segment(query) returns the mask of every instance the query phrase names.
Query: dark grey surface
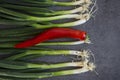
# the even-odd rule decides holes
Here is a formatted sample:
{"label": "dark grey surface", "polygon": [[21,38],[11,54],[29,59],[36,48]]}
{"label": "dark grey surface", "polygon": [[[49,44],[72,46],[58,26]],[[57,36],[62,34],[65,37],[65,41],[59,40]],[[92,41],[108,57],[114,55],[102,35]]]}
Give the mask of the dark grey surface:
{"label": "dark grey surface", "polygon": [[[96,64],[97,68],[96,69],[99,74],[99,79],[97,76],[94,72],[89,72],[81,74],[75,75],[66,76],[41,79],[39,80],[120,80],[120,61],[119,63],[120,57],[120,42],[119,44],[120,38],[119,36],[120,32],[120,25],[119,27],[120,19],[120,10],[119,3],[120,5],[120,0],[98,0],[97,3],[97,4],[99,8],[95,16],[96,17],[89,20],[86,24],[73,28],[80,29],[87,31],[89,33],[91,40],[94,43],[91,45],[87,45],[69,46],[70,47],[64,46],[58,46],[53,48],[66,49],[73,49],[78,50],[82,48],[83,49],[89,49],[94,53],[96,60]],[[68,58],[58,57],[50,57],[52,58],[45,57],[42,59],[46,59],[50,61],[63,61],[68,60]]]}

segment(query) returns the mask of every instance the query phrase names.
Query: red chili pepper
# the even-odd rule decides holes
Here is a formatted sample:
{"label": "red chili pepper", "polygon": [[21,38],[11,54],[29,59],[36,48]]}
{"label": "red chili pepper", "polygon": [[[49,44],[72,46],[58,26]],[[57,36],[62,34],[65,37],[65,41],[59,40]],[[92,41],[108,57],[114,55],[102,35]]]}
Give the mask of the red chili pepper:
{"label": "red chili pepper", "polygon": [[48,40],[60,38],[72,38],[81,40],[85,40],[86,38],[86,32],[79,30],[72,29],[68,28],[54,28],[47,30],[41,34],[40,34],[37,36],[33,38],[17,44],[16,43],[15,48],[25,48],[36,45],[37,44]]}

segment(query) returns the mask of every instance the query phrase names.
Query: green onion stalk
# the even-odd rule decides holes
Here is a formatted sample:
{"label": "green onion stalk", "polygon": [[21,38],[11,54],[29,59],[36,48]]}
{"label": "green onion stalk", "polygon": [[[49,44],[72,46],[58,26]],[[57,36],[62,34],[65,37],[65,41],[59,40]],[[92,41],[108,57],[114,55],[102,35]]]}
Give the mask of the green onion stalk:
{"label": "green onion stalk", "polygon": [[[67,67],[63,66],[66,68],[68,67],[71,68],[69,67],[74,68],[81,68],[85,66],[83,65],[89,64],[88,59],[83,59],[85,60],[81,61],[81,63],[79,62],[75,62],[75,63],[79,63],[77,66],[73,66],[74,64],[71,66],[65,66]],[[41,71],[41,69],[37,68],[32,68],[30,69],[18,70],[18,72],[22,72],[26,73],[33,72],[33,73],[37,71]],[[71,64],[74,63],[73,61]],[[60,68],[62,68],[61,66]],[[54,69],[56,69],[55,67]],[[58,67],[57,69],[59,69]],[[59,64],[60,64],[60,63],[59,62]],[[81,64],[82,63],[84,64]],[[51,69],[52,69],[52,68],[51,67]]]}
{"label": "green onion stalk", "polygon": [[[38,23],[32,23],[27,26],[31,26],[37,28],[37,29],[45,29],[45,28],[51,28],[51,27],[71,27],[71,26],[77,26],[82,24],[88,21],[90,18],[92,14],[91,13],[84,13],[84,14],[80,14],[80,15],[79,14],[68,14],[68,15],[54,16],[54,17],[51,17],[51,18],[49,17],[49,19],[48,19],[48,17],[45,18],[43,19],[44,18],[28,17],[29,18],[29,20],[35,20],[35,21],[39,21],[40,19],[42,19],[43,21],[45,20],[45,21],[49,21],[50,20],[62,19],[64,17],[65,18],[65,17],[68,18],[68,17],[71,18],[73,17],[78,20],[73,22],[59,23],[59,24],[54,24],[54,23],[44,24],[43,26],[42,24],[38,24]],[[13,11],[11,12],[11,11],[8,11],[9,12],[8,14],[12,14],[13,15],[14,12]],[[20,14],[19,16],[21,15],[21,16],[24,15],[24,18],[26,15],[18,13],[17,14]],[[2,10],[2,12],[5,12],[6,13],[6,11]],[[6,10],[6,9],[5,9]],[[16,12],[15,13],[16,13]],[[17,16],[18,16],[18,15]],[[28,15],[27,15],[28,16]]]}
{"label": "green onion stalk", "polygon": [[90,44],[92,42],[88,39],[87,39],[83,41],[77,41],[65,42],[46,42],[35,45],[37,46],[44,46],[57,45],[75,45],[86,44]]}
{"label": "green onion stalk", "polygon": [[[7,29],[9,28],[0,29],[0,37],[3,37],[1,38],[5,37],[9,37],[12,36],[10,37],[18,36],[18,38],[21,34],[21,36],[26,35],[28,35],[34,33],[32,34],[37,33],[39,33],[43,31],[44,30],[38,29],[36,29],[32,27],[23,27],[17,28],[19,27],[15,28],[17,27],[13,28],[11,28]],[[33,33],[31,33],[31,32],[32,32]]]}
{"label": "green onion stalk", "polygon": [[27,21],[15,21],[19,19],[17,18],[16,18],[13,16],[12,16],[5,14],[0,13],[0,24],[5,25],[11,25],[16,26],[14,25],[20,26],[24,26],[32,23],[36,23],[35,22]]}
{"label": "green onion stalk", "polygon": [[77,8],[70,10],[64,10],[51,12],[47,13],[49,12],[43,13],[36,11],[31,11],[33,12],[27,11],[30,13],[31,13],[35,15],[39,15],[44,14],[46,16],[51,16],[60,15],[71,14],[80,13],[84,13],[88,11],[89,11],[89,5],[87,4],[82,6],[81,6]]}
{"label": "green onion stalk", "polygon": [[[12,53],[10,54],[18,53],[22,53],[27,51],[28,50],[38,50],[39,49],[34,48],[21,49],[9,48],[0,48],[0,54],[8,54]],[[40,51],[41,50],[48,50],[46,51],[51,50],[52,50],[54,49],[44,48],[39,48]]]}
{"label": "green onion stalk", "polygon": [[[79,14],[69,14],[57,16],[49,17],[39,17],[31,16],[27,14],[24,14],[20,13],[10,10],[0,7],[0,12],[4,13],[9,15],[18,17],[18,20],[25,21],[35,21],[39,22],[44,21],[49,21],[61,19],[65,19],[76,18],[80,16]],[[19,18],[20,18],[20,19],[19,20]]]}
{"label": "green onion stalk", "polygon": [[37,79],[28,79],[30,78],[26,79],[28,78],[24,79],[22,78],[18,78],[8,77],[0,76],[0,80],[39,80]]}
{"label": "green onion stalk", "polygon": [[[32,32],[34,33],[22,34],[12,35],[8,35],[4,34],[0,36],[0,43],[1,45],[0,46],[1,48],[3,44],[4,46],[3,47],[5,46],[8,47],[9,47],[10,43],[12,45],[13,44],[13,47],[15,43],[18,44],[16,43],[23,42],[24,41],[32,38],[38,34],[40,33],[38,32]],[[89,39],[89,38],[84,39],[86,40],[80,41],[67,41],[69,42],[61,41],[62,42],[56,41],[49,41],[38,44],[35,46],[44,46],[57,45],[77,45],[87,43],[89,43],[87,44],[91,43]],[[5,43],[6,44],[4,44],[4,43]],[[8,43],[8,46],[7,45]],[[14,43],[13,43],[13,42],[14,42]]]}
{"label": "green onion stalk", "polygon": [[[21,0],[17,1],[19,0],[15,1],[17,0],[13,1],[4,0],[0,0],[1,5],[2,4],[7,4],[5,3],[10,4],[20,5],[29,6],[35,6],[39,7],[37,6],[45,8],[43,7],[46,7],[47,8],[51,6],[52,5],[41,5],[43,4],[39,5],[28,3],[26,3],[26,2],[22,0],[21,2]],[[44,0],[41,0],[41,2],[46,2],[46,0],[42,1]]]}
{"label": "green onion stalk", "polygon": [[[30,25],[30,22],[33,23],[37,23],[34,21],[29,21],[26,20],[25,22],[24,18],[23,20],[21,16],[21,19],[19,15],[18,17],[16,16],[10,15],[8,14],[0,13],[0,17],[3,17],[0,19],[1,21],[0,25],[1,24],[5,24],[4,20],[5,22],[6,20],[6,25],[18,25],[16,24],[20,25],[17,23],[21,23],[20,22],[23,23],[23,26],[28,24],[29,23]],[[27,18],[28,15],[27,14],[29,13],[25,14]],[[44,17],[42,14],[41,16]],[[1,19],[4,18],[6,19]],[[40,15],[38,16],[40,17]],[[38,17],[37,15],[36,17]],[[29,14],[29,16],[30,16],[30,15]],[[11,21],[11,24],[10,23]],[[44,23],[44,22],[43,21],[43,23]],[[18,21],[19,21],[19,22],[18,22]]]}
{"label": "green onion stalk", "polygon": [[51,77],[60,76],[68,75],[77,74],[84,73],[89,71],[93,71],[95,67],[93,63],[87,63],[89,64],[84,64],[82,68],[78,69],[69,70],[59,71],[53,72],[49,72],[35,73],[23,73],[11,71],[0,69],[0,76],[5,76],[8,77],[6,76],[10,77],[23,78],[39,78],[39,79]]}
{"label": "green onion stalk", "polygon": [[30,6],[17,5],[11,4],[1,4],[0,6],[3,7],[11,9],[19,10],[26,11],[24,12],[29,11],[34,12],[35,11],[42,12],[43,16],[44,14],[43,13],[49,12],[53,12],[53,10],[45,8],[38,7]]}
{"label": "green onion stalk", "polygon": [[26,49],[15,49],[9,48],[11,49],[5,48],[0,48],[0,54],[4,55],[5,54],[10,54],[21,53],[26,51]]}
{"label": "green onion stalk", "polygon": [[[15,23],[14,21],[19,19],[18,18],[10,15],[7,15],[8,14],[0,13],[0,20],[1,20],[1,24],[5,24],[5,22],[4,21],[6,21],[6,23],[9,23],[10,24],[10,22],[12,22],[13,21],[13,23]],[[12,20],[12,21],[9,20]],[[7,22],[8,21],[8,22]],[[22,22],[22,21],[21,21]],[[17,23],[16,24],[17,24]],[[25,23],[24,24],[25,24]]]}
{"label": "green onion stalk", "polygon": [[48,17],[39,17],[33,16],[26,14],[22,14],[24,13],[17,12],[4,8],[0,7],[0,12],[3,13],[13,16],[17,17],[16,20],[23,21],[34,21],[38,22],[47,21],[57,20],[62,19],[69,19],[73,18],[77,19],[78,17],[78,20],[81,15],[77,14],[68,14],[56,16]]}
{"label": "green onion stalk", "polygon": [[40,64],[34,63],[23,62],[17,61],[0,61],[0,67],[3,68],[11,69],[18,70],[31,69],[37,69],[41,70],[50,69],[59,68],[72,67],[80,67],[78,68],[83,67],[85,66],[83,65],[88,63],[88,60],[84,60],[86,61],[72,62],[61,63],[51,64],[42,64],[38,63]]}
{"label": "green onion stalk", "polygon": [[[24,0],[21,2],[15,2],[17,3],[13,2],[5,1],[3,3],[7,2],[5,3],[17,4],[21,5],[25,5],[29,6],[27,5],[36,6],[51,6],[55,5],[60,6],[72,6],[81,5],[85,3],[92,3],[92,1],[90,0],[81,0],[70,2],[61,2],[50,0],[45,0],[44,2],[39,0],[40,1],[30,0]],[[2,3],[2,2],[1,1],[1,3]]]}
{"label": "green onion stalk", "polygon": [[[26,26],[30,24],[38,23],[39,22],[31,21],[23,21],[24,20],[17,17],[15,17],[5,14],[1,14],[0,12],[0,16],[1,20],[0,18],[0,24],[5,25],[11,25],[20,27],[21,26]],[[40,22],[39,23],[40,24],[50,24],[52,23],[45,21],[47,22]],[[18,20],[22,20],[22,21],[18,21]],[[3,18],[4,18],[4,19],[3,20]]]}
{"label": "green onion stalk", "polygon": [[[29,31],[24,31],[22,32],[18,31],[12,32],[8,32],[4,33],[6,32],[0,33],[0,41],[5,41],[3,40],[7,41],[5,40],[9,41],[13,40],[20,41],[26,39],[32,38],[32,37],[36,36],[36,35],[41,33],[43,30],[27,30]],[[21,40],[19,40],[20,38]],[[31,32],[32,32],[32,33],[31,34]],[[17,40],[17,38],[18,38],[18,39]]]}
{"label": "green onion stalk", "polygon": [[[77,14],[78,17],[75,18],[79,20],[72,22],[60,23],[58,24],[50,23],[47,25],[48,24],[45,25],[44,23],[44,25],[36,23],[32,23],[28,25],[38,29],[42,29],[56,27],[66,27],[77,26],[82,24],[86,22],[90,19],[91,15],[92,14],[86,13],[84,14],[82,14],[78,16]],[[75,16],[76,16],[76,15],[75,14]]]}
{"label": "green onion stalk", "polygon": [[[15,42],[13,43],[17,42],[15,43],[19,42],[27,40],[25,39],[30,39],[34,37],[32,36],[27,36],[23,37],[25,36],[21,37],[16,37],[14,38],[13,36],[13,38],[6,35],[5,39],[4,37],[2,38],[1,36],[0,43],[11,42]],[[29,33],[28,35],[30,35]],[[23,35],[24,35],[24,34],[23,33]],[[26,33],[26,35],[27,35],[27,34]],[[32,33],[32,35],[33,35],[33,34]],[[6,37],[7,37],[7,38],[6,39]]]}
{"label": "green onion stalk", "polygon": [[[41,15],[44,15],[44,16],[62,15],[63,14],[83,13],[89,10],[89,6],[90,6],[90,4],[85,4],[83,6],[81,6],[72,10],[66,10],[65,12],[63,9],[62,11],[46,10],[42,8],[38,8],[38,7],[25,7],[26,6],[10,5],[10,4],[7,5],[7,4],[6,5],[0,5],[1,6],[8,8],[16,9],[19,10],[20,9],[20,10],[25,10],[26,12],[29,12],[29,13],[36,14],[38,15],[39,14],[41,16]],[[42,10],[44,10],[42,11]],[[33,10],[32,10],[33,9]],[[27,10],[27,11],[26,10]],[[46,11],[46,12],[45,12]]]}
{"label": "green onion stalk", "polygon": [[[22,31],[18,29],[18,31],[16,28],[16,31],[12,30],[15,32],[9,31],[11,32],[6,32],[9,30],[1,31],[0,34],[0,43],[3,42],[4,43],[5,42],[15,42],[16,43],[24,41],[30,39],[39,34],[43,31],[41,30],[29,30],[25,32],[26,31],[24,31],[20,33],[18,32]],[[46,44],[46,42],[38,44],[37,46],[42,45],[74,45],[86,43],[90,43],[90,40],[88,36],[86,39],[82,41],[78,41],[64,42],[53,42],[55,41],[51,42],[47,42]],[[9,43],[11,44],[13,43]]]}
{"label": "green onion stalk", "polygon": [[[30,27],[26,25],[28,25],[38,23],[44,25],[48,24],[46,25],[51,24],[53,23],[49,22],[45,22],[47,21],[43,22],[39,22],[29,21],[18,21],[16,20],[20,20],[20,19],[9,16],[5,15],[5,18],[9,18],[7,19],[0,19],[0,24],[4,25],[8,25],[15,26],[18,28],[22,26],[23,27]],[[3,14],[2,13],[2,15],[3,15]]]}
{"label": "green onion stalk", "polygon": [[79,13],[83,13],[89,10],[89,6],[92,4],[85,4],[79,7],[72,10],[68,10],[56,11],[44,8],[33,7],[23,6],[16,5],[8,4],[3,4],[5,5],[0,5],[0,6],[8,8],[20,10],[25,10],[23,11],[30,13],[35,14],[39,15],[37,14],[47,16],[57,15],[68,14]]}
{"label": "green onion stalk", "polygon": [[[0,24],[5,25],[9,25],[18,26],[22,27],[20,26],[25,26],[31,24],[31,23],[35,23],[36,22],[27,21],[23,22],[25,21],[19,21],[13,20],[9,20],[9,19],[13,18],[12,19],[14,18],[15,19],[14,17],[4,15],[6,16],[4,17],[10,18],[8,19],[0,19]],[[0,13],[0,16],[3,16],[3,14],[1,15]]]}
{"label": "green onion stalk", "polygon": [[52,23],[48,25],[44,25],[36,24],[31,24],[31,26],[37,28],[38,29],[42,29],[56,27],[67,27],[78,26],[85,23],[90,19],[91,15],[89,13],[85,13],[87,14],[79,15],[79,17],[75,17],[79,20],[72,22],[74,21],[70,22],[62,23],[56,24],[52,24]]}
{"label": "green onion stalk", "polygon": [[[35,45],[34,47],[48,46],[64,45],[76,45],[85,44],[89,44],[92,42],[88,39],[90,38],[86,38],[85,40],[81,41],[71,41],[63,42],[65,41],[58,42],[54,41],[50,42],[46,42],[40,43]],[[9,38],[5,38],[0,40],[0,48],[14,48],[14,47],[17,43],[27,40],[25,39],[30,39],[33,37],[24,37],[20,38],[14,38],[16,39]]]}
{"label": "green onion stalk", "polygon": [[[15,42],[15,40],[18,41],[19,41],[31,38],[38,34],[40,34],[41,31],[37,31],[32,33],[29,32],[25,33],[21,33],[17,32],[13,34],[5,33],[6,34],[2,33],[4,34],[0,34],[1,35],[0,38],[0,42],[3,41],[3,42],[8,41],[14,40]],[[31,29],[31,31],[32,31],[32,30]],[[17,38],[18,38],[18,39],[17,40]],[[22,40],[19,40],[20,39]]]}
{"label": "green onion stalk", "polygon": [[37,4],[40,5],[42,4],[47,5],[52,5],[65,6],[70,6],[81,5],[85,3],[92,3],[92,1],[90,0],[78,0],[71,2],[61,2],[50,0],[47,1],[43,3],[44,2],[41,2],[33,0],[23,0],[30,3],[33,3],[37,5]]}
{"label": "green onion stalk", "polygon": [[[80,25],[84,23],[88,20],[89,20],[90,16],[90,14],[85,14],[80,16],[77,18],[82,18],[80,20],[73,22],[62,23],[64,24],[60,23],[62,24],[52,24],[52,23],[48,25],[35,24],[31,24],[30,27],[32,25],[33,27],[42,29],[54,27],[54,26],[61,27],[68,27]],[[6,24],[8,23],[3,22],[3,25],[5,23]],[[19,24],[15,22],[15,23],[12,24]],[[13,23],[11,22],[10,22],[11,24]]]}
{"label": "green onion stalk", "polygon": [[[46,56],[46,55],[77,55],[77,56],[81,56],[81,57],[89,58],[90,52],[86,50],[83,50],[83,51],[76,51],[76,50],[26,50],[26,51],[22,52],[19,53],[21,53],[11,56],[5,59],[5,60],[16,60],[16,59],[19,59],[23,57],[29,56],[29,55],[37,55],[37,56],[39,57],[39,56]],[[38,56],[38,55],[40,55]]]}

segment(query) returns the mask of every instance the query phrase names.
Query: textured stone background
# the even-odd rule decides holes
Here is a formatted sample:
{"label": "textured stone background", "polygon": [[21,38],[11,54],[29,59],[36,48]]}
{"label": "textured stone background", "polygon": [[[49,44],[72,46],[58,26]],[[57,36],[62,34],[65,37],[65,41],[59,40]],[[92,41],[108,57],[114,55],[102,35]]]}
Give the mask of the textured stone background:
{"label": "textured stone background", "polygon": [[[89,72],[82,74],[66,76],[50,78],[42,79],[39,80],[120,80],[120,45],[119,40],[120,42],[120,25],[119,27],[120,21],[119,22],[120,18],[120,0],[97,0],[97,3],[99,8],[95,16],[95,18],[91,18],[86,24],[79,26],[73,28],[85,30],[89,33],[91,40],[93,43],[92,45],[88,45],[84,44],[85,45],[71,46],[60,46],[54,47],[52,48],[67,49],[73,49],[77,50],[82,49],[92,49],[90,50],[94,53],[96,60],[96,64],[97,68],[96,69],[99,74],[99,79],[98,76],[93,72]],[[47,58],[49,57],[43,57],[45,58],[41,58],[41,60],[44,59],[42,60],[46,59],[51,62],[52,61],[67,61],[68,59],[69,58],[59,57],[53,57]]]}

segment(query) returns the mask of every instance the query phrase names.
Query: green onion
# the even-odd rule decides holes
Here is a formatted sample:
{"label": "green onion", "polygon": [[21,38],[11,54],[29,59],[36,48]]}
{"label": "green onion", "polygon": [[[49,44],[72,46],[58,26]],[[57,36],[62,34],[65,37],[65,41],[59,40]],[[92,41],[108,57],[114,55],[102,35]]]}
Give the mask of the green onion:
{"label": "green onion", "polygon": [[[26,52],[27,50],[36,50],[36,49],[33,49],[33,48],[27,48],[27,49],[15,49],[15,48],[0,48],[0,54],[6,54],[7,53],[7,54],[10,54],[11,53],[11,54],[14,54],[14,53],[23,53],[23,52]],[[53,50],[53,49],[39,48],[39,50]],[[37,50],[38,50],[38,49]]]}
{"label": "green onion", "polygon": [[[51,12],[47,13],[43,13],[44,15],[48,16],[53,15],[57,15],[70,14],[79,13],[83,13],[90,10],[89,9],[88,7],[90,6],[86,5],[84,5],[82,6],[72,10],[67,10],[63,11],[65,10]],[[36,15],[41,15],[42,13],[41,12],[37,11],[33,11],[32,13],[32,11],[29,13],[38,14]]]}
{"label": "green onion", "polygon": [[[19,18],[11,16],[6,14],[0,13],[0,17],[2,17],[0,20],[1,20],[1,24],[5,24],[4,20],[5,21],[6,20],[6,24],[7,23],[11,24],[9,23],[12,22],[12,21],[9,20],[13,20],[13,23],[15,23],[16,20],[20,20]],[[9,22],[7,22],[8,19]],[[1,19],[4,18],[5,18],[5,19]],[[23,21],[21,21],[21,22],[22,22]],[[17,23],[17,22],[16,21],[16,23]]]}
{"label": "green onion", "polygon": [[[12,22],[12,20],[0,19],[0,24],[5,25],[18,25],[16,26],[20,25],[18,26],[23,26],[31,24],[31,22],[27,22],[19,21],[20,22],[13,20]],[[32,23],[33,23],[33,22],[32,21]]]}
{"label": "green onion", "polygon": [[84,1],[86,0],[80,0],[72,2],[61,2],[49,0],[41,1],[28,0],[25,0],[21,1],[19,3],[19,1],[15,3],[16,2],[4,1],[0,2],[3,3],[8,3],[21,5],[34,6],[50,6],[54,5],[63,6],[70,6],[81,5],[85,3],[89,3],[93,2],[90,0]]}
{"label": "green onion", "polygon": [[[86,44],[90,44],[91,43],[89,39],[87,39],[83,41],[78,41],[64,42],[53,42],[55,41],[51,42],[48,42],[40,43],[34,46],[37,46],[35,47],[45,46],[49,46],[62,45],[73,45]],[[12,39],[6,38],[8,39],[1,39],[0,43],[1,41],[0,46],[2,48],[13,48],[15,44],[19,43],[20,42],[26,40],[24,39],[29,39],[32,37],[24,37],[22,38],[18,38]],[[14,41],[14,42],[13,43],[13,41]]]}
{"label": "green onion", "polygon": [[16,12],[2,7],[0,7],[0,12],[3,13],[14,16],[19,17],[23,17],[21,18],[25,17],[25,19],[27,15]]}
{"label": "green onion", "polygon": [[9,43],[0,43],[0,48],[13,48],[16,43],[15,42],[11,44],[12,43],[7,42]]}
{"label": "green onion", "polygon": [[54,11],[49,9],[37,7],[24,6],[11,4],[2,4],[4,5],[1,4],[0,6],[7,8],[15,9],[20,10],[29,11],[33,12],[31,11],[36,11],[44,13],[48,12],[52,12]]}
{"label": "green onion", "polygon": [[[3,42],[10,41],[11,43],[12,39],[14,41],[23,41],[23,40],[31,38],[35,36],[35,35],[40,33],[40,31],[35,31],[37,32],[29,33],[30,32],[26,33],[21,33],[17,32],[13,34],[5,33],[7,34],[2,33],[4,34],[1,34],[0,38],[0,42],[3,41]],[[7,37],[7,38],[6,39],[6,37]]]}
{"label": "green onion", "polygon": [[47,45],[45,46],[52,45],[77,45],[87,43],[87,44],[92,43],[90,41],[86,39],[85,41],[77,41],[65,42],[46,42],[35,45],[38,46],[44,46]]}
{"label": "green onion", "polygon": [[7,54],[12,54],[17,53],[21,53],[26,51],[26,49],[12,49],[4,48],[0,48],[0,54],[4,54],[2,55]]}
{"label": "green onion", "polygon": [[27,12],[35,14],[46,15],[46,16],[51,15],[57,15],[66,14],[79,13],[77,12],[84,13],[86,11],[90,10],[89,9],[90,4],[84,4],[84,5],[72,10],[62,11],[64,10],[60,11],[55,11],[43,8],[33,7],[24,6],[14,5],[7,4],[5,5],[0,5],[1,6],[8,8],[16,9],[19,10],[17,9],[24,10]]}
{"label": "green onion", "polygon": [[7,29],[9,28],[0,29],[0,38],[2,35],[6,35],[4,36],[14,34],[14,35],[17,34],[15,35],[20,34],[28,33],[32,31],[42,31],[40,29],[36,29],[32,27],[22,27],[18,28],[19,27],[15,28],[11,28]]}
{"label": "green onion", "polygon": [[[3,40],[7,41],[5,40],[9,41],[14,40],[19,41],[34,37],[36,35],[41,33],[43,31],[41,30],[27,30],[29,31],[20,32],[20,29],[18,32],[17,30],[14,32],[8,32],[4,33],[6,32],[0,33],[0,41],[5,41]],[[31,31],[35,31],[33,32],[31,34]],[[18,39],[17,40],[17,38],[18,38]],[[19,39],[20,39],[21,40],[19,40]]]}
{"label": "green onion", "polygon": [[26,69],[33,69],[33,68],[41,70],[48,69],[57,68],[70,67],[83,67],[84,65],[84,64],[88,63],[88,60],[86,61],[72,62],[61,63],[51,64],[39,64],[41,63],[38,64],[25,62],[15,61],[0,61],[0,67],[10,69],[21,69],[19,70]]}
{"label": "green onion", "polygon": [[49,55],[76,55],[84,57],[89,57],[88,54],[89,56],[89,52],[87,51],[81,51],[67,50],[27,50],[27,51],[14,55],[5,59],[6,60],[15,60],[29,55],[38,55],[39,53],[40,56]]}
{"label": "green onion", "polygon": [[0,69],[0,75],[2,76],[6,76],[20,78],[41,78],[39,79],[50,77],[61,76],[65,75],[78,74],[90,71],[93,71],[95,67],[93,64],[94,63],[90,63],[88,64],[84,64],[84,66],[83,67],[79,69],[67,70],[61,71],[51,72],[37,73],[23,73],[10,71],[6,70]]}
{"label": "green onion", "polygon": [[[35,31],[31,33],[32,30],[33,31],[32,29],[30,32],[30,30],[27,31],[22,33],[20,28],[20,31],[19,29],[15,29],[12,31],[6,32],[9,30],[3,31],[1,31],[0,36],[0,42],[11,42],[15,41],[16,42],[20,42],[25,40],[30,39],[41,32],[43,31],[40,30],[33,30]],[[53,42],[41,43],[36,46],[45,45],[74,45],[86,43],[90,43],[90,42],[89,38],[85,38],[87,39],[83,41],[77,41],[65,42],[59,43],[61,42]],[[15,30],[17,31],[14,31]]]}
{"label": "green onion", "polygon": [[87,14],[82,15],[78,15],[80,16],[75,18],[79,18],[79,20],[73,22],[69,22],[57,24],[53,24],[45,25],[35,24],[31,24],[31,26],[37,28],[38,29],[42,29],[56,27],[68,27],[77,26],[85,23],[90,19],[91,15],[86,13]]}
{"label": "green onion", "polygon": [[29,79],[25,78],[27,79],[19,78],[7,77],[0,76],[0,80],[38,80],[36,79],[31,79],[27,78]]}
{"label": "green onion", "polygon": [[30,79],[35,78],[44,78],[44,76],[51,76],[51,73],[20,73],[9,70],[4,70],[6,69],[2,70],[4,69],[0,69],[0,76],[12,77],[19,78],[32,78]]}
{"label": "green onion", "polygon": [[41,2],[32,0],[24,0],[24,1],[35,4],[38,5],[36,4],[41,5],[53,5],[66,6],[71,6],[80,5],[86,3],[92,3],[92,1],[90,0],[85,0],[87,1],[83,0],[80,0],[72,2],[59,2],[50,0],[45,2]]}
{"label": "green onion", "polygon": [[10,4],[2,4],[4,5],[1,4],[0,6],[8,8],[20,10],[28,11],[32,11],[45,12],[43,13],[48,12],[52,12],[54,11],[46,8],[35,7],[25,6]]}
{"label": "green onion", "polygon": [[0,12],[10,15],[15,16],[21,18],[17,20],[26,21],[38,21],[36,22],[43,21],[50,21],[60,19],[64,19],[67,18],[65,19],[69,18],[67,19],[72,18],[76,18],[80,16],[81,15],[75,14],[69,14],[57,16],[49,17],[37,17],[31,16],[27,14],[24,14],[20,13],[7,9],[0,7]]}
{"label": "green onion", "polygon": [[[5,3],[18,5],[31,6],[35,6],[44,7],[48,7],[52,5],[41,5],[43,4],[39,5],[34,4],[23,2],[25,1],[16,1],[18,2],[14,1],[2,0],[0,0],[1,5],[2,4],[6,4]],[[47,0],[42,1],[42,0],[40,1],[45,2]]]}
{"label": "green onion", "polygon": [[[28,36],[24,37],[19,38],[21,37],[11,38],[13,37],[9,38],[2,38],[0,39],[0,43],[5,42],[3,43],[8,42],[18,42],[23,41],[27,39],[31,39],[33,37],[30,36],[26,37]],[[28,35],[29,35],[29,34],[28,33]]]}

